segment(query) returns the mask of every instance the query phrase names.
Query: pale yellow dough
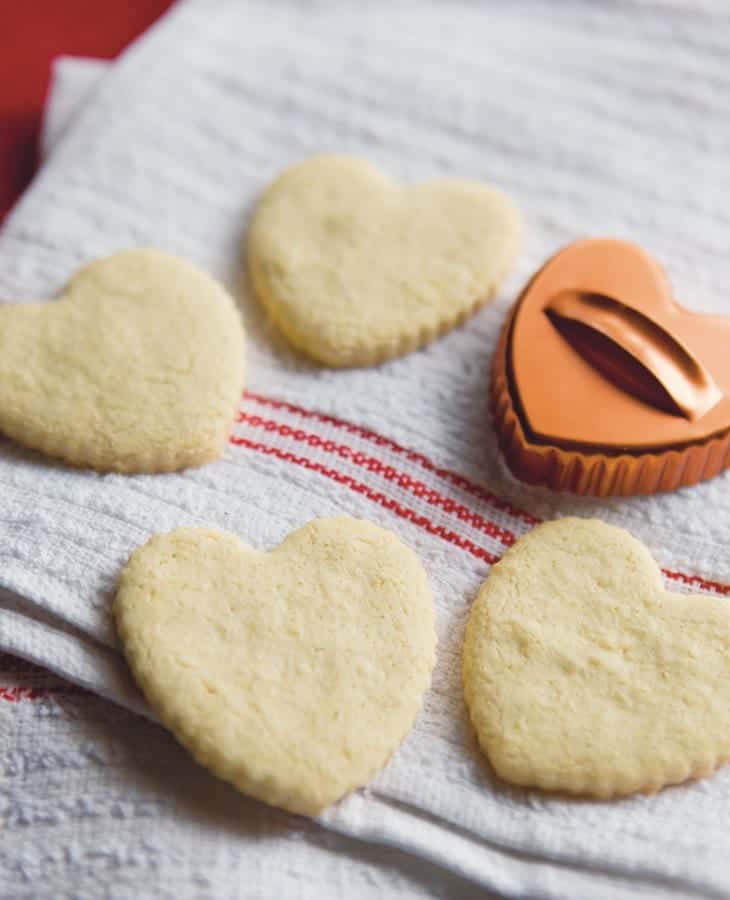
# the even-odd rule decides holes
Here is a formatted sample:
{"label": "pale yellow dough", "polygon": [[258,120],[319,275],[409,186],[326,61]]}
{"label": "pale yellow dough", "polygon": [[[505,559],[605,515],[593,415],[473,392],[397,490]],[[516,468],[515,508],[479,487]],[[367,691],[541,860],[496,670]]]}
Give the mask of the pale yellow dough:
{"label": "pale yellow dough", "polygon": [[181,529],[154,538],[134,553],[123,572],[114,608],[122,645],[137,682],[164,723],[201,764],[243,792],[294,812],[313,815],[363,783],[383,766],[411,727],[429,684],[435,656],[434,614],[427,577],[416,555],[393,534],[364,521],[343,517],[310,521],[268,554],[254,550],[229,533],[200,529]]}
{"label": "pale yellow dough", "polygon": [[83,267],[70,282],[59,300],[0,306],[0,432],[25,445],[79,466],[87,466],[101,471],[156,472],[200,465],[218,457],[224,450],[244,384],[244,332],[234,301],[214,279],[188,262],[156,250],[140,249],[121,252]]}
{"label": "pale yellow dough", "polygon": [[730,607],[728,598],[668,593],[664,590],[660,570],[645,547],[627,532],[595,520],[568,518],[542,525],[520,539],[490,573],[474,605],[467,627],[463,661],[466,700],[481,745],[498,775],[516,784],[603,798],[637,792],[653,792],[666,785],[708,775],[730,758]]}
{"label": "pale yellow dough", "polygon": [[336,367],[372,364],[419,348],[461,322],[493,296],[515,258],[519,247],[520,217],[510,199],[481,182],[446,179],[405,187],[393,181],[369,162],[344,156],[324,155],[309,159],[285,171],[265,192],[257,208],[248,236],[249,269],[255,291],[280,329],[297,348],[320,362]]}

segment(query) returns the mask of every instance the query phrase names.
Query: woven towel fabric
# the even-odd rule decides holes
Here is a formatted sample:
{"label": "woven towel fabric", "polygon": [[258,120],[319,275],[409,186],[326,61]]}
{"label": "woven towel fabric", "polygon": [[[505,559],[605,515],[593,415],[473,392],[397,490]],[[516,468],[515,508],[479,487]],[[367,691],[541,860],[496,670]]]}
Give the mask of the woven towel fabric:
{"label": "woven towel fabric", "polygon": [[103,4],[91,4],[83,0],[64,0],[63,4],[49,0],[31,4],[4,2],[0,7],[2,53],[0,57],[0,221],[29,180],[36,163],[37,138],[48,84],[51,59],[59,53],[88,54],[103,58],[115,56],[140,32],[155,20],[170,4],[171,0],[141,0],[132,4],[121,0],[108,0]]}
{"label": "woven towel fabric", "polygon": [[676,585],[722,591],[730,576],[724,542],[730,502],[727,478],[668,497],[596,504],[523,489],[504,475],[484,413],[487,360],[510,295],[549,251],[580,233],[617,233],[640,240],[668,265],[683,301],[697,308],[726,309],[728,174],[717,161],[730,138],[723,114],[725,20],[709,6],[697,12],[632,5],[614,8],[566,4],[564,13],[531,3],[529,32],[522,13],[494,4],[394,4],[373,18],[346,4],[339,8],[187,3],[130,53],[99,88],[0,237],[0,293],[10,298],[53,293],[81,260],[129,243],[152,242],[189,255],[241,290],[241,239],[252,203],[269,176],[306,151],[335,148],[367,153],[408,178],[451,172],[495,179],[517,196],[527,215],[531,236],[519,271],[498,303],[464,328],[425,351],[371,371],[323,373],[290,356],[244,297],[252,344],[252,380],[226,460],[195,473],[128,479],[69,472],[7,445],[0,463],[2,582],[20,597],[0,620],[0,642],[90,686],[133,704],[115,654],[107,607],[120,564],[147,534],[184,522],[219,524],[265,547],[311,516],[345,510],[397,529],[423,557],[435,586],[441,652],[432,693],[411,737],[369,791],[357,794],[323,817],[327,825],[374,840],[400,844],[512,896],[630,896],[632,878],[660,897],[671,880],[679,890],[721,894],[729,888],[726,838],[711,828],[727,812],[730,781],[724,772],[704,784],[614,804],[576,804],[508,790],[494,782],[473,744],[461,701],[457,658],[467,606],[492,561],[538,518],[569,512],[596,514],[628,526],[648,543]]}

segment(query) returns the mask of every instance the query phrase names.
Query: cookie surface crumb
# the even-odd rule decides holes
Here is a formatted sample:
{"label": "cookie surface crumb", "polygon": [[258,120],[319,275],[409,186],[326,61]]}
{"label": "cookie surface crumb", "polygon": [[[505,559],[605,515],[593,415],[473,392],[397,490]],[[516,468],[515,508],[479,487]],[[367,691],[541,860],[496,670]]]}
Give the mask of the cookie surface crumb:
{"label": "cookie surface crumb", "polygon": [[0,432],[24,445],[77,466],[124,473],[163,472],[204,464],[223,454],[245,381],[244,330],[234,301],[212,277],[187,261],[151,248],[123,251],[80,268],[57,301],[0,305]]}
{"label": "cookie surface crumb", "polygon": [[134,677],[163,722],[200,763],[247,794],[294,812],[313,816],[351,790],[362,785],[385,764],[410,729],[429,684],[435,659],[434,611],[427,576],[417,556],[393,534],[366,521],[341,517],[312,520],[268,553],[256,551],[230,533],[188,528],[153,537],[133,554],[123,572],[114,606],[119,635]]}
{"label": "cookie surface crumb", "polygon": [[655,791],[666,785],[709,774],[730,758],[730,610],[724,597],[673,594],[664,590],[661,572],[644,545],[625,531],[596,520],[567,518],[541,525],[521,538],[492,569],[474,604],[467,627],[463,655],[464,694],[480,745],[499,776],[515,784],[600,798]]}
{"label": "cookie surface crumb", "polygon": [[249,269],[255,292],[281,331],[295,347],[316,360],[332,367],[366,366],[415,350],[460,324],[480,306],[492,298],[518,252],[521,228],[519,212],[505,195],[481,182],[447,178],[406,187],[392,180],[371,163],[350,156],[317,155],[288,169],[267,188],[258,204],[247,238]]}

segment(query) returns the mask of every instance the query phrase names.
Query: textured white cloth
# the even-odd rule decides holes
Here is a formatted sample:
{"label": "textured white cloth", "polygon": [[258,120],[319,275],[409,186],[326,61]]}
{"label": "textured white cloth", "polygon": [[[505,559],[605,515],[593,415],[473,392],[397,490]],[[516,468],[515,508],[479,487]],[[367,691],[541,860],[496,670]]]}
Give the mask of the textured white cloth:
{"label": "textured white cloth", "polygon": [[[525,489],[507,476],[497,456],[485,409],[489,357],[507,305],[531,270],[559,245],[582,234],[611,234],[637,239],[666,263],[682,302],[695,309],[730,311],[726,294],[730,265],[729,79],[730,22],[720,6],[468,3],[310,4],[191,0],[168,16],[103,78],[0,235],[0,295],[9,298],[51,296],[82,261],[127,245],[154,244],[189,256],[226,281],[241,296],[250,336],[250,391],[226,459],[193,473],[128,478],[69,471],[6,443],[0,453],[0,583],[9,593],[0,612],[0,646],[133,708],[143,709],[116,651],[107,610],[119,567],[146,536],[184,523],[223,526],[264,548],[313,516],[344,512],[367,517],[399,532],[423,558],[435,590],[440,645],[433,688],[412,733],[381,776],[322,817],[325,826],[370,841],[399,846],[505,895],[586,898],[730,893],[730,837],[718,826],[730,813],[730,771],[704,782],[618,803],[577,803],[509,789],[495,781],[475,747],[461,699],[459,653],[465,616],[490,562],[537,518],[567,513],[594,514],[629,527],[671,571],[677,588],[692,577],[730,583],[726,533],[730,518],[729,477],[669,496],[599,503]],[[516,196],[527,218],[528,240],[518,270],[495,305],[431,348],[372,370],[327,373],[294,358],[268,328],[242,288],[242,238],[254,197],[277,170],[306,153],[327,148],[365,153],[407,179],[451,172],[493,180]]]}

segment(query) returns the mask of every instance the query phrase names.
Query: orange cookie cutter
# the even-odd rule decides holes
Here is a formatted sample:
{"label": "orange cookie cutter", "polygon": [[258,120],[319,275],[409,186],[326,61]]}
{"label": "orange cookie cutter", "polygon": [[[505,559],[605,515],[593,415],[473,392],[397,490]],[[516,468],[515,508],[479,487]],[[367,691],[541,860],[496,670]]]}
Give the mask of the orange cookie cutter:
{"label": "orange cookie cutter", "polygon": [[675,301],[666,273],[652,257],[635,244],[612,239],[591,239],[575,242],[557,253],[533,276],[518,299],[503,328],[493,362],[490,391],[492,412],[500,445],[511,471],[521,480],[559,490],[598,496],[646,494],[677,489],[715,476],[730,465],[730,317],[701,315],[684,309]]}

